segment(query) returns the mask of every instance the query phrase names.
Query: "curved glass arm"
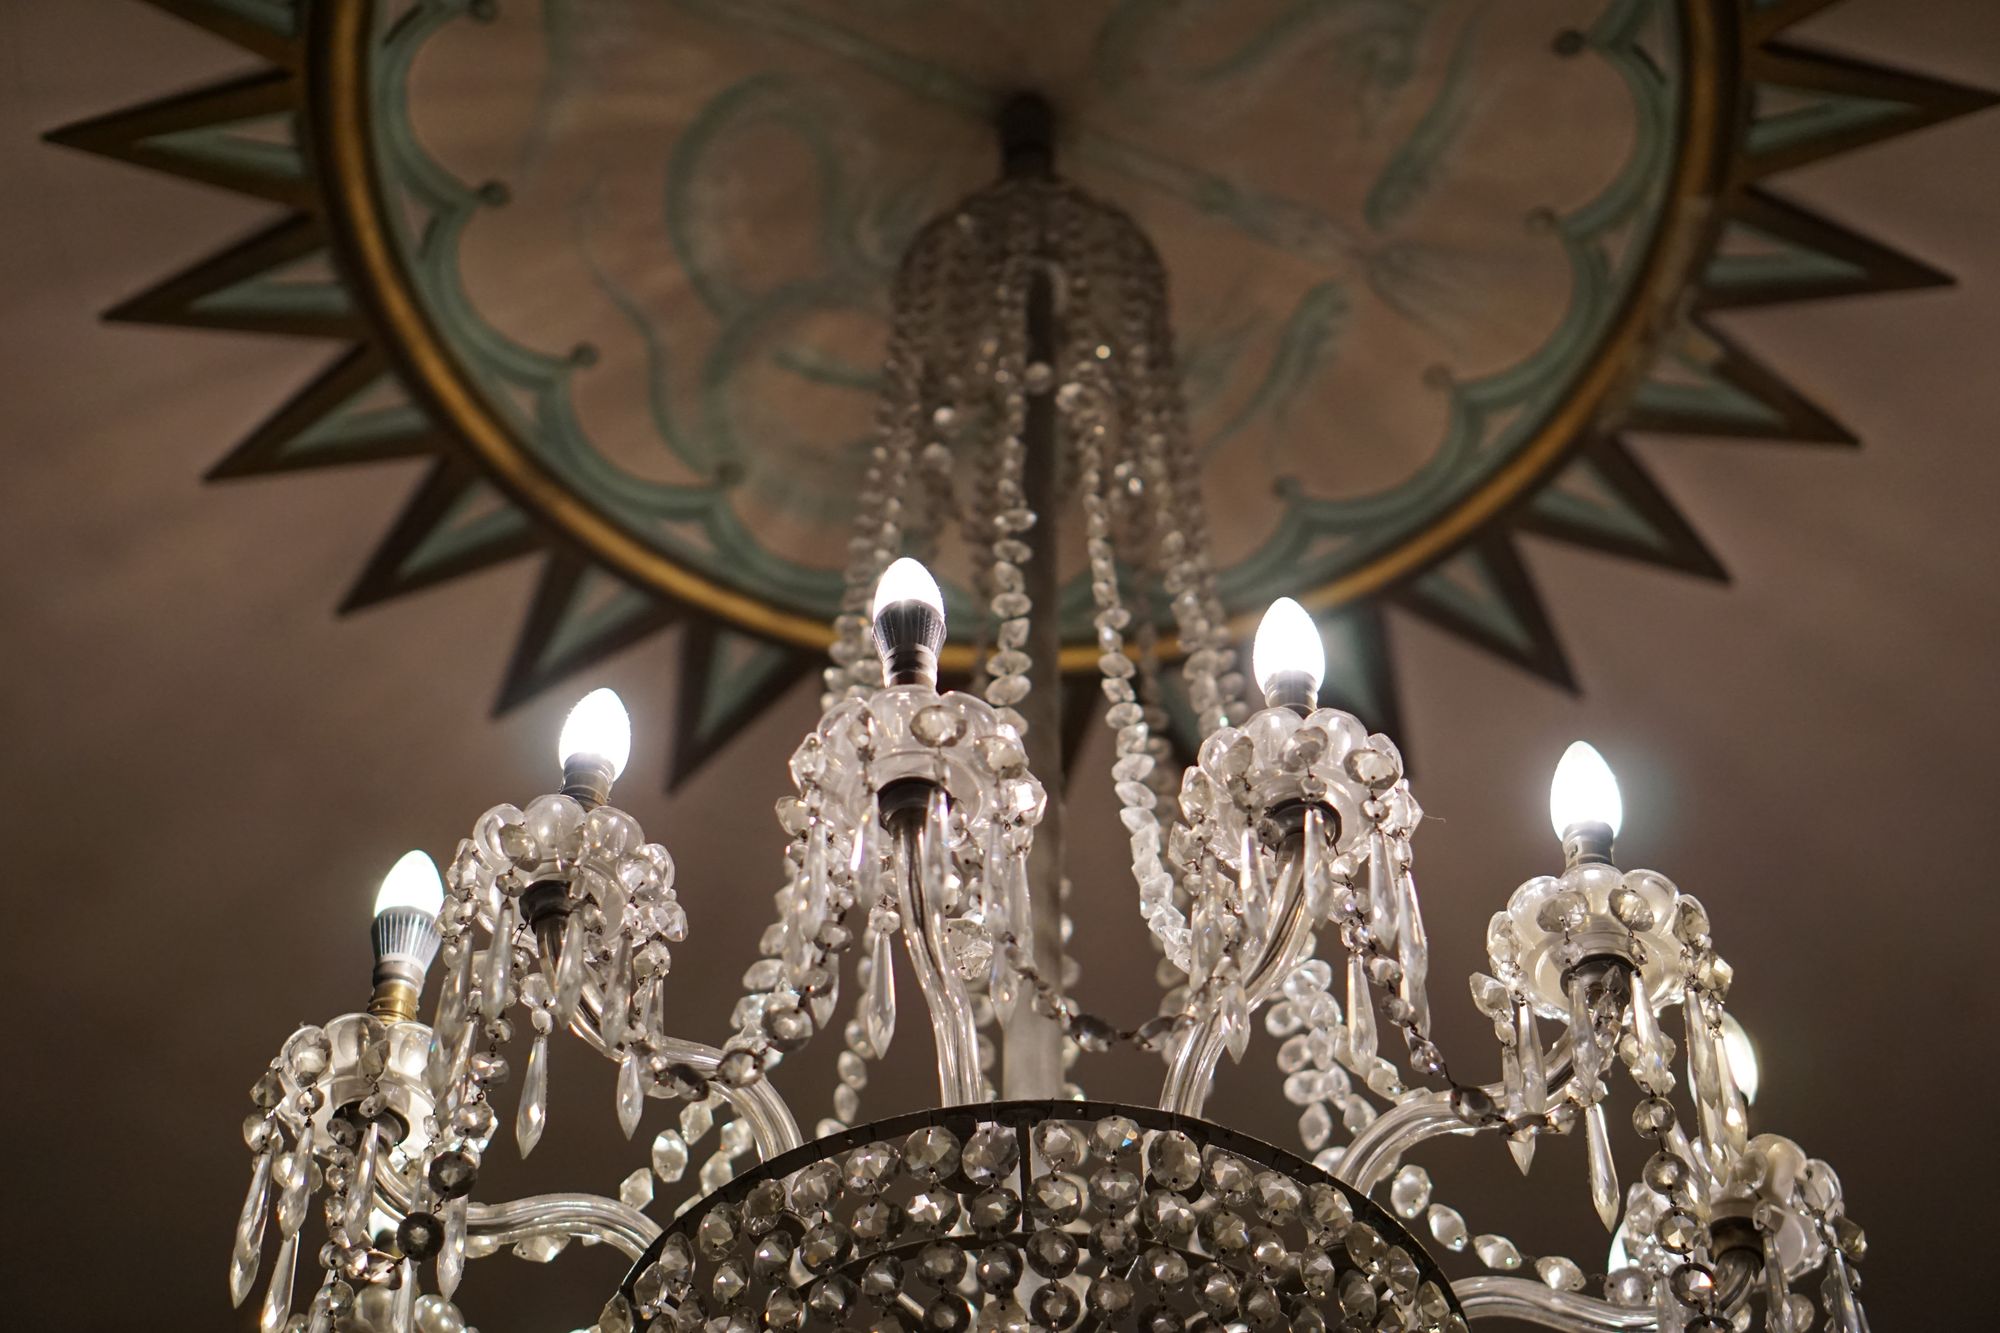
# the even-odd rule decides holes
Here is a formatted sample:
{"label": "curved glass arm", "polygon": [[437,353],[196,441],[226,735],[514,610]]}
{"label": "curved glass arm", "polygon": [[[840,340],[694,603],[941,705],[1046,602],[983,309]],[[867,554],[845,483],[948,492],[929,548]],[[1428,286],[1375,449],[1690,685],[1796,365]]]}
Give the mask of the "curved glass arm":
{"label": "curved glass arm", "polygon": [[[1281,989],[1284,980],[1304,961],[1312,947],[1314,924],[1301,868],[1302,855],[1297,849],[1287,852],[1279,868],[1276,896],[1281,905],[1279,922],[1264,953],[1251,970],[1244,986],[1246,1019]],[[1212,1002],[1199,1022],[1177,1034],[1159,1104],[1164,1111],[1193,1116],[1200,1116],[1225,1044],[1220,1004]]]}
{"label": "curved glass arm", "polygon": [[467,1235],[502,1246],[539,1236],[552,1235],[600,1240],[636,1261],[662,1232],[659,1224],[640,1211],[615,1199],[579,1193],[559,1193],[530,1196],[494,1205],[472,1204],[467,1209]]}
{"label": "curved glass arm", "polygon": [[943,835],[907,818],[895,831],[893,872],[900,905],[905,948],[930,1015],[935,1041],[941,1104],[946,1106],[967,1105],[981,1101],[977,1030],[967,989],[947,954],[946,923],[940,898],[945,884],[928,882],[924,838]]}
{"label": "curved glass arm", "polygon": [[[1430,1090],[1410,1097],[1385,1111],[1351,1141],[1335,1174],[1340,1180],[1368,1193],[1391,1172],[1404,1153],[1421,1142],[1448,1133],[1476,1134],[1482,1127],[1468,1124],[1451,1109],[1447,1091]],[[1551,1099],[1561,1097],[1571,1078],[1568,1037],[1557,1039],[1545,1057]],[[1482,1089],[1500,1105],[1507,1091],[1502,1084],[1487,1084]]]}
{"label": "curved glass arm", "polygon": [[[597,1239],[636,1260],[661,1233],[660,1225],[637,1209],[619,1200],[582,1193],[551,1193],[494,1204],[468,1203],[466,1214],[466,1236],[498,1247],[545,1234]],[[390,1168],[385,1160],[375,1179],[377,1206],[398,1222],[410,1211],[411,1193],[410,1182]]]}
{"label": "curved glass arm", "polygon": [[1351,1141],[1334,1175],[1357,1190],[1367,1194],[1388,1175],[1405,1152],[1423,1141],[1446,1134],[1474,1134],[1481,1128],[1468,1123],[1452,1109],[1448,1093],[1432,1089],[1412,1096],[1383,1112]]}
{"label": "curved glass arm", "polygon": [[[768,1160],[805,1142],[787,1104],[765,1078],[743,1087],[717,1086],[717,1090],[748,1124],[761,1160]],[[602,1003],[593,986],[585,986],[569,1029],[606,1058],[617,1059],[601,1035]],[[672,1037],[661,1046],[668,1059],[691,1066],[705,1077],[713,1076],[725,1052],[697,1042]]]}
{"label": "curved glass arm", "polygon": [[1659,1315],[1651,1306],[1625,1307],[1575,1293],[1554,1290],[1534,1279],[1483,1274],[1452,1282],[1452,1291],[1469,1319],[1497,1316],[1515,1319],[1571,1333],[1615,1333],[1656,1328]]}

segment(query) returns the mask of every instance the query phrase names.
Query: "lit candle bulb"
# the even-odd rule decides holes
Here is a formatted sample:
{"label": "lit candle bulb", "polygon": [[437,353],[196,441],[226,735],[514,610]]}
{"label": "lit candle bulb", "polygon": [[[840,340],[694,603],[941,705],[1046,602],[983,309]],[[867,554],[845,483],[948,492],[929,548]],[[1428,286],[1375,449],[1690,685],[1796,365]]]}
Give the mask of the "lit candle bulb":
{"label": "lit candle bulb", "polygon": [[943,599],[938,584],[923,564],[907,556],[895,560],[878,580],[870,612],[886,685],[918,684],[935,688],[937,676],[937,656],[943,645],[945,630]]}
{"label": "lit candle bulb", "polygon": [[384,877],[376,897],[371,936],[374,954],[373,994],[369,1012],[387,1021],[413,1021],[426,974],[440,947],[436,918],[444,899],[444,886],[435,865],[425,851],[413,850],[404,854]]}
{"label": "lit candle bulb", "polygon": [[1612,843],[1622,824],[1622,801],[1615,775],[1597,750],[1585,741],[1572,742],[1557,765],[1551,784],[1549,806],[1552,827],[1564,844],[1569,860],[1609,860]]}
{"label": "lit candle bulb", "polygon": [[598,688],[585,695],[571,710],[559,735],[558,756],[564,774],[564,792],[591,805],[601,804],[608,798],[609,790],[629,760],[632,740],[630,716],[617,693],[609,688]]}
{"label": "lit candle bulb", "polygon": [[1261,620],[1252,645],[1252,670],[1269,707],[1292,707],[1304,713],[1315,705],[1325,671],[1325,650],[1318,628],[1309,613],[1294,599],[1287,597],[1274,601]]}

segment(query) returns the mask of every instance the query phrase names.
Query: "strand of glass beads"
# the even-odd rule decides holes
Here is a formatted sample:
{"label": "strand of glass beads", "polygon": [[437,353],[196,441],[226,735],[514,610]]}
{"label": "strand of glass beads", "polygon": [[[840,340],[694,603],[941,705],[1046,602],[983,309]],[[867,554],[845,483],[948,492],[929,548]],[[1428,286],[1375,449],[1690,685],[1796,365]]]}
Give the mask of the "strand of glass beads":
{"label": "strand of glass beads", "polygon": [[892,288],[891,308],[895,312],[883,372],[885,386],[877,408],[876,443],[871,447],[868,466],[857,493],[857,512],[845,569],[841,609],[834,622],[834,640],[829,650],[832,665],[824,670],[823,710],[853,693],[880,685],[880,665],[874,649],[868,611],[876,580],[901,549],[903,498],[922,426],[922,349],[929,326],[944,295],[937,280],[940,255],[921,235],[912,246]]}

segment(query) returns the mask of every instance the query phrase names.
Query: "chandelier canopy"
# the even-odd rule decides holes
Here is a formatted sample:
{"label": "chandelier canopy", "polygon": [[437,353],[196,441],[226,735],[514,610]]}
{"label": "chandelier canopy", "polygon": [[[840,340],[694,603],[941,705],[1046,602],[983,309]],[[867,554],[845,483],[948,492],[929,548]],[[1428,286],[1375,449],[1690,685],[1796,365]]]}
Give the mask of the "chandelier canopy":
{"label": "chandelier canopy", "polygon": [[[1246,673],[1219,594],[1157,255],[1131,218],[1055,175],[1048,107],[1023,96],[1001,113],[1002,178],[921,229],[898,271],[890,343],[817,724],[789,761],[795,790],[776,810],[787,845],[775,913],[726,1036],[713,1045],[674,1032],[669,973],[689,930],[670,853],[609,801],[633,740],[616,695],[587,694],[561,732],[561,790],[484,813],[439,878],[419,852],[396,863],[378,899],[370,1008],[295,1032],[252,1090],[253,1174],[229,1266],[232,1298],[250,1297],[273,1214],[279,1239],[260,1315],[265,1331],[456,1333],[464,1263],[505,1246],[548,1259],[574,1238],[618,1247],[635,1265],[598,1316],[598,1333],[918,1328],[933,1332],[1463,1329],[1498,1314],[1576,1332],[1737,1333],[1759,1317],[1772,1333],[1865,1333],[1852,1266],[1865,1245],[1827,1165],[1748,1123],[1755,1068],[1724,1006],[1731,980],[1701,903],[1656,872],[1615,866],[1618,786],[1601,757],[1580,742],[1562,760],[1550,796],[1563,867],[1525,882],[1490,920],[1470,999],[1491,1022],[1498,1054],[1446,1053],[1433,1038],[1429,941],[1411,866],[1422,815],[1394,740],[1320,700],[1329,664],[1312,617],[1287,598],[1264,617]],[[1072,930],[1112,924],[1063,915],[1063,695],[1064,523],[1082,548],[1088,583],[1076,601],[1114,740],[1111,773],[1138,914],[1161,956],[1158,1013],[1127,1023],[1084,1012],[1074,1001]],[[1545,1134],[1585,1138],[1588,1199],[1614,1241],[1602,1269],[1474,1230],[1411,1157],[1444,1134],[1499,1139],[1525,1174]],[[616,1123],[634,1140],[656,1102],[680,1106],[618,1197],[476,1198],[492,1152],[532,1153],[548,1129],[549,1041],[566,1032],[616,1064]],[[1261,1017],[1310,1162],[1204,1118],[1223,1058],[1240,1060]],[[914,978],[935,1049],[939,1104],[918,1116],[857,1125],[869,1062],[890,1058],[899,1024],[898,968]],[[1165,1068],[1155,1108],[1087,1102],[1078,1062],[1117,1043],[1158,1054]],[[832,1111],[806,1132],[775,1084],[784,1059],[829,1031],[843,1044]],[[1166,739],[1165,677],[1176,670],[1202,741],[1184,764]],[[695,1197],[667,1224],[648,1213],[656,1181],[676,1185],[712,1130]],[[1614,1170],[1612,1102],[1651,1154],[1634,1181]],[[293,1290],[315,1199],[325,1231],[313,1295]],[[1473,1254],[1489,1272],[1448,1280],[1431,1251]],[[434,958],[443,973],[428,1026],[418,1003]],[[939,669],[956,661],[971,687],[940,691]],[[946,633],[952,607],[972,624],[969,638]]]}

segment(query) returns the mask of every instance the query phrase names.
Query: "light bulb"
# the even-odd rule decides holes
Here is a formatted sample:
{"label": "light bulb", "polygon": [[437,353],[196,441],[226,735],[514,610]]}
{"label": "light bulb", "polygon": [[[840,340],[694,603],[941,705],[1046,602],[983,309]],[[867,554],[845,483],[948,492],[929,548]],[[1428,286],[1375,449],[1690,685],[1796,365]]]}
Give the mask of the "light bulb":
{"label": "light bulb", "polygon": [[579,762],[594,759],[609,767],[612,782],[621,774],[630,756],[632,734],[629,714],[614,690],[601,687],[586,694],[571,710],[561,731],[558,747],[559,760],[566,772]]}
{"label": "light bulb", "polygon": [[371,933],[374,957],[373,990],[369,1013],[388,1022],[413,1021],[426,974],[441,945],[437,917],[445,897],[443,884],[432,858],[419,849],[404,853],[384,878],[377,895]]}
{"label": "light bulb", "polygon": [[1295,599],[1284,597],[1273,602],[1261,620],[1253,642],[1252,657],[1253,672],[1260,688],[1269,696],[1283,676],[1304,676],[1311,684],[1304,692],[1309,701],[1316,698],[1325,674],[1325,651],[1318,627],[1308,612]]}
{"label": "light bulb", "polygon": [[1551,785],[1549,806],[1552,826],[1560,839],[1573,828],[1583,824],[1596,823],[1608,826],[1614,838],[1622,825],[1622,801],[1615,776],[1600,754],[1588,742],[1576,741],[1568,747],[1557,766]]}
{"label": "light bulb", "polygon": [[444,887],[437,868],[428,854],[421,850],[411,850],[403,855],[392,867],[381,883],[375,902],[374,913],[378,917],[396,908],[412,908],[435,917],[444,900]]}
{"label": "light bulb", "polygon": [[935,689],[937,681],[937,657],[946,636],[943,601],[939,586],[924,564],[904,556],[891,563],[876,584],[871,613],[876,646],[882,662],[883,679],[889,686],[916,685]]}
{"label": "light bulb", "polygon": [[1734,1016],[1724,1012],[1720,1024],[1724,1057],[1733,1080],[1748,1105],[1755,1102],[1760,1082],[1760,1068],[1754,1046],[1746,1030]]}
{"label": "light bulb", "polygon": [[886,608],[902,601],[919,601],[941,616],[944,610],[942,593],[935,579],[921,562],[907,556],[899,558],[890,564],[877,583],[871,609],[871,619],[878,619]]}

